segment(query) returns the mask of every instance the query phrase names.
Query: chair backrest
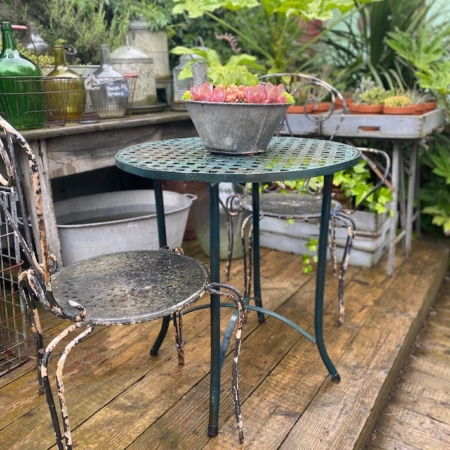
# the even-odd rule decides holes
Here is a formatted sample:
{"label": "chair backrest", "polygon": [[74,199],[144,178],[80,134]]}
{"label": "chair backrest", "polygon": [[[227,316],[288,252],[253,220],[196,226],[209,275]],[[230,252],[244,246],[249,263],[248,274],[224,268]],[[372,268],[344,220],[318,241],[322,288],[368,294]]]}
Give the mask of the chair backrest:
{"label": "chair backrest", "polygon": [[[305,101],[305,107],[304,114],[306,118],[319,124],[320,125],[334,114],[336,109],[336,100],[339,99],[342,104],[342,112],[335,128],[330,136],[329,140],[333,140],[343,121],[345,116],[349,111],[346,101],[340,92],[330,84],[318,78],[311,75],[299,73],[284,72],[265,75],[260,77],[260,81],[270,81],[276,83],[282,82],[287,86],[287,90],[295,97],[302,92],[306,94]],[[329,94],[331,100],[330,107],[326,113],[322,114],[312,114],[319,103],[320,98],[324,93]],[[289,122],[285,120],[286,125],[289,133],[292,137],[293,134],[289,126]],[[312,107],[310,112],[308,105]]]}
{"label": "chair backrest", "polygon": [[[389,177],[391,164],[390,157],[386,152],[381,150],[363,147],[357,147],[361,152],[361,157],[368,165],[371,170],[378,178],[378,180],[371,189],[358,199],[354,206],[345,212],[350,214],[359,209],[367,198],[384,185],[392,191],[393,187],[388,178]],[[372,158],[371,155],[377,155],[379,160]]]}
{"label": "chair backrest", "polygon": [[[0,155],[6,168],[6,178],[0,175],[0,183],[4,186],[15,186],[18,191],[20,213],[23,220],[21,228],[14,221],[5,202],[0,197],[0,206],[18,241],[24,256],[33,274],[33,280],[36,284],[35,288],[43,294],[38,296],[41,301],[45,297],[44,306],[52,309],[58,306],[51,293],[51,271],[56,269],[56,262],[50,253],[48,248],[45,229],[45,220],[43,211],[40,178],[36,158],[30,146],[22,135],[0,116],[0,126],[5,134],[0,141]],[[34,206],[37,222],[37,237],[34,243],[39,246],[40,262],[36,256],[28,226],[27,210],[18,175],[18,167],[16,158],[15,147],[21,152],[25,152],[28,165],[28,173],[22,175],[30,177],[34,199],[28,203]]]}

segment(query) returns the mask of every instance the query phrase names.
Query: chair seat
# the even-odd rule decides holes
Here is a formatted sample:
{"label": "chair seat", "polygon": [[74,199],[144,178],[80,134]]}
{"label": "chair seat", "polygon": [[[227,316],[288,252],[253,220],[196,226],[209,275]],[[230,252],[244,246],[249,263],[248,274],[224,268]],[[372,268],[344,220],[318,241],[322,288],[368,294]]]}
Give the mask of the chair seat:
{"label": "chair seat", "polygon": [[[322,196],[305,193],[288,193],[270,192],[259,195],[259,201],[260,213],[265,216],[275,217],[285,219],[306,219],[313,216],[320,216],[322,205]],[[252,196],[246,196],[240,200],[240,206],[247,211],[252,211]],[[335,213],[342,209],[341,204],[335,200],[331,200],[331,211]]]}
{"label": "chair seat", "polygon": [[69,304],[69,300],[74,301],[86,308],[86,319],[94,325],[113,325],[137,323],[156,319],[170,314],[189,305],[202,295],[209,280],[208,271],[202,263],[185,255],[165,250],[151,250],[149,251],[130,251],[97,256],[76,263],[61,270],[52,276],[52,291],[61,306],[68,309],[74,309]]}

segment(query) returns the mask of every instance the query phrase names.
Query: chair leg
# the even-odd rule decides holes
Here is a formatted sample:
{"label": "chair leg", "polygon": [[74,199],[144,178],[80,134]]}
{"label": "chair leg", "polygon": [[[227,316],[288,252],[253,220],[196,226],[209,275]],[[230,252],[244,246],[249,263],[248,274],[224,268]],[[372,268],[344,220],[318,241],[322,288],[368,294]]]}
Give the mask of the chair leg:
{"label": "chair leg", "polygon": [[337,275],[337,266],[336,243],[336,220],[334,216],[332,216],[329,223],[329,244],[330,254],[332,262],[333,276],[336,277]]}
{"label": "chair leg", "polygon": [[227,253],[226,276],[226,280],[228,281],[230,277],[232,258],[234,243],[234,224],[233,217],[230,213],[226,215],[227,219],[227,225],[228,247]]}
{"label": "chair leg", "polygon": [[184,350],[184,342],[182,334],[182,311],[177,311],[173,313],[173,323],[175,331],[175,338],[179,365],[185,365]]}
{"label": "chair leg", "polygon": [[58,395],[60,403],[61,412],[61,416],[63,424],[66,443],[66,450],[72,450],[72,440],[67,406],[65,396],[65,391],[63,379],[63,372],[66,359],[71,350],[89,334],[93,331],[93,326],[88,326],[86,330],[81,333],[66,346],[58,362],[56,374],[57,380]]}
{"label": "chair leg", "polygon": [[34,297],[28,295],[21,282],[19,282],[19,293],[26,312],[30,327],[32,333],[35,341],[36,357],[36,363],[38,387],[38,394],[41,395],[44,393],[44,388],[41,375],[41,367],[44,350],[44,344],[42,330],[39,315]]}
{"label": "chair leg", "polygon": [[[206,287],[211,293],[227,297],[233,301],[236,305],[238,312],[237,328],[235,341],[235,345],[233,357],[232,382],[232,392],[235,411],[235,417],[238,431],[239,441],[241,444],[244,440],[243,423],[240,404],[240,400],[238,379],[239,377],[238,364],[242,341],[242,331],[246,313],[244,299],[241,293],[235,288],[231,286],[219,283],[212,283]],[[227,289],[227,293],[219,290],[221,287]]]}
{"label": "chair leg", "polygon": [[343,258],[341,264],[339,278],[339,286],[338,290],[339,304],[339,323],[342,324],[344,323],[344,290],[346,270],[347,270],[352,247],[352,245],[355,233],[355,224],[353,220],[346,216],[340,214],[336,216],[336,217],[343,222],[347,229],[347,236],[344,251]]}
{"label": "chair leg", "polygon": [[84,323],[78,322],[69,326],[53,339],[47,347],[42,358],[41,371],[42,380],[46,397],[50,412],[55,433],[56,443],[58,450],[63,450],[63,438],[61,434],[59,421],[48,376],[48,363],[52,352],[59,342],[63,339],[70,333],[81,327]]}

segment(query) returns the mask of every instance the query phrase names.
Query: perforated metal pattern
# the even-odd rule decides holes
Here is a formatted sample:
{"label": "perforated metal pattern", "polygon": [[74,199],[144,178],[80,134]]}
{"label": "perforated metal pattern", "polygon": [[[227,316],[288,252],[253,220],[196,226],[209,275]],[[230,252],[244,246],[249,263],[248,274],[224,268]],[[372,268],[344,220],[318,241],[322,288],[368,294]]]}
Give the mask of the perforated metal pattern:
{"label": "perforated metal pattern", "polygon": [[358,161],[360,153],[356,148],[345,144],[321,140],[285,137],[274,137],[264,153],[257,155],[236,156],[211,154],[203,146],[199,138],[176,139],[138,144],[123,149],[116,156],[116,165],[124,171],[148,178],[180,180],[191,180],[213,182],[229,181],[240,182],[256,182],[308,178],[315,176],[330,174],[352,166]]}
{"label": "perforated metal pattern", "polygon": [[86,320],[91,320],[93,324],[104,325],[137,323],[162,317],[187,306],[197,299],[204,291],[209,278],[206,268],[198,260],[172,252],[155,250],[153,251],[124,252],[98,256],[81,261],[61,270],[52,279],[52,289],[57,302],[65,309],[73,308],[68,304],[70,300],[77,302],[86,308],[87,313]]}

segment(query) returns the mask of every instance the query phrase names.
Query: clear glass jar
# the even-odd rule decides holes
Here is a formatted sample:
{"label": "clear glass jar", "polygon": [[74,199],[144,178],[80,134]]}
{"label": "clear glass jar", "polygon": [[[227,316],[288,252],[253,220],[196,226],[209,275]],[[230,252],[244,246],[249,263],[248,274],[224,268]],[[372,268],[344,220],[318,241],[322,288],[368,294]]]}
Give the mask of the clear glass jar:
{"label": "clear glass jar", "polygon": [[124,116],[130,104],[130,89],[129,84],[125,76],[111,65],[110,56],[110,47],[107,45],[101,45],[100,52],[101,63],[99,68],[86,78],[85,82],[85,86],[88,92],[94,108],[100,118],[111,118]]}

